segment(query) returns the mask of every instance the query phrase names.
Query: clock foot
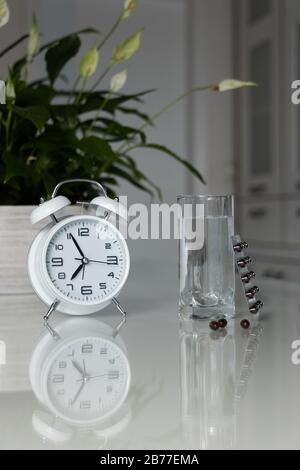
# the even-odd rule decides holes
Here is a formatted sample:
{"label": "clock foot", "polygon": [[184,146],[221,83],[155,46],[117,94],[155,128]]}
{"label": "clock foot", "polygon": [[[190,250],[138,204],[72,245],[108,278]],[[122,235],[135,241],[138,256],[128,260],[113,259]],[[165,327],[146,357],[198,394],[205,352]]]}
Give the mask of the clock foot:
{"label": "clock foot", "polygon": [[112,299],[112,302],[116,307],[122,315],[124,318],[127,314],[127,313],[123,308],[119,302],[114,296]]}
{"label": "clock foot", "polygon": [[123,316],[121,320],[118,325],[114,328],[112,335],[113,339],[114,338],[119,335],[119,333],[121,329],[124,325],[126,322],[126,316]]}
{"label": "clock foot", "polygon": [[45,327],[48,331],[54,340],[57,341],[61,338],[60,337],[56,331],[51,326],[47,320],[45,320],[44,325]]}
{"label": "clock foot", "polygon": [[54,312],[59,303],[59,302],[56,298],[55,300],[51,305],[49,309],[46,314],[45,314],[43,318],[46,323],[53,312]]}

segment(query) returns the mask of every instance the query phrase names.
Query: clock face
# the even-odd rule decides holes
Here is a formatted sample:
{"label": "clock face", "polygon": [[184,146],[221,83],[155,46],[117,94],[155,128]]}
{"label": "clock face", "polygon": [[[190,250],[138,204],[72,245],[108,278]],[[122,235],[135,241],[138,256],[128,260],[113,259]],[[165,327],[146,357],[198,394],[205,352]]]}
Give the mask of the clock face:
{"label": "clock face", "polygon": [[44,255],[44,266],[48,280],[58,296],[77,304],[88,305],[97,304],[110,299],[118,292],[125,282],[128,274],[129,266],[129,255],[127,245],[120,233],[113,225],[106,221],[92,216],[77,216],[58,223],[52,230],[50,237],[46,243]]}
{"label": "clock face", "polygon": [[46,393],[55,413],[71,421],[82,423],[94,422],[104,418],[116,411],[124,401],[128,392],[130,381],[130,372],[128,360],[125,354],[115,343],[108,339],[96,337],[86,337],[72,341],[57,354],[46,372]]}

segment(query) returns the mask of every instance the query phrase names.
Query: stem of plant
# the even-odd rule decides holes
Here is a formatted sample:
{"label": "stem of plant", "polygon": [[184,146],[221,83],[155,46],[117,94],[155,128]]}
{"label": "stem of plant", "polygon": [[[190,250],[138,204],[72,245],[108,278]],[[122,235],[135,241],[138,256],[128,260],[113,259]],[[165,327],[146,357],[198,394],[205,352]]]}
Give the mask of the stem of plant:
{"label": "stem of plant", "polygon": [[11,122],[12,114],[12,110],[10,106],[7,118],[5,125],[6,131],[5,136],[6,134],[6,150],[10,150],[9,139],[9,134]]}
{"label": "stem of plant", "polygon": [[101,112],[103,110],[110,99],[112,95],[109,93],[107,97],[102,103],[102,104],[98,109],[92,121],[87,130],[87,133],[90,133]]}
{"label": "stem of plant", "polygon": [[121,22],[122,20],[122,15],[120,15],[115,23],[107,34],[99,44],[97,47],[98,50],[100,50],[111,36],[115,31]]}
{"label": "stem of plant", "polygon": [[[98,50],[100,50],[105,44],[115,31],[121,22],[122,20],[122,15],[120,15],[115,23],[110,30],[99,44],[97,47]],[[80,80],[80,76],[78,76],[75,81],[73,87],[72,91],[75,92],[78,84]],[[98,85],[99,84],[95,85],[98,86]]]}
{"label": "stem of plant", "polygon": [[87,80],[87,78],[84,78],[82,84],[81,89],[79,93],[75,99],[74,104],[80,104],[80,103],[82,96]]}
{"label": "stem of plant", "polygon": [[[200,91],[204,91],[213,90],[213,85],[208,85],[210,86],[197,87],[193,88],[186,92],[180,95],[162,108],[156,113],[151,117],[149,122],[145,122],[138,130],[142,131],[153,122],[157,119],[164,113],[173,107],[177,104],[182,100],[193,94],[195,92]],[[127,143],[125,141],[117,150],[118,154],[119,153],[123,151],[124,152],[128,151],[128,146],[126,147]]]}
{"label": "stem of plant", "polygon": [[106,76],[108,74],[115,64],[114,62],[110,61],[108,65],[104,71],[96,82],[91,89],[92,92],[95,91],[95,90]]}
{"label": "stem of plant", "polygon": [[78,74],[78,77],[76,79],[72,88],[72,92],[70,96],[69,95],[68,104],[70,104],[72,97],[72,96],[76,91],[76,89],[80,81],[80,77]]}

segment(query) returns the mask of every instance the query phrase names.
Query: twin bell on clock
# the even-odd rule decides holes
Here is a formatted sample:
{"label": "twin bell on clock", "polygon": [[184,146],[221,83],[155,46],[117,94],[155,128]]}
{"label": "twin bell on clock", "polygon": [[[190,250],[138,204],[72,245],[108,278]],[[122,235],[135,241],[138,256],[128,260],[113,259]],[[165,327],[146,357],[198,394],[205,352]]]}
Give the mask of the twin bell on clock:
{"label": "twin bell on clock", "polygon": [[[112,302],[122,314],[126,314],[117,298],[128,277],[130,262],[130,257],[126,241],[120,231],[110,219],[114,216],[127,221],[127,209],[116,200],[109,198],[104,188],[99,182],[85,179],[72,179],[60,182],[55,188],[49,200],[41,200],[40,205],[34,209],[31,215],[31,223],[35,224],[50,218],[47,224],[37,235],[33,241],[29,251],[28,260],[28,273],[33,288],[42,301],[49,307],[44,319],[48,319],[54,310],[71,315],[82,315],[94,313],[106,307]],[[66,197],[58,194],[62,186],[69,184],[84,184],[91,185],[97,189],[100,195],[94,198],[88,203],[75,203],[83,205],[86,210],[79,215],[67,215],[59,216],[62,210],[71,205],[71,201]]]}

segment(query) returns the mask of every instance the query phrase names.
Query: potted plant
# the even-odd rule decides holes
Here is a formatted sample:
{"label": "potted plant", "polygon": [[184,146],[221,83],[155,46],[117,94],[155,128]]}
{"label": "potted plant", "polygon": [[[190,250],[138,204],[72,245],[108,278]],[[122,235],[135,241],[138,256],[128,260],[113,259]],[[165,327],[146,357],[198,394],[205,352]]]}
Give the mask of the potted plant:
{"label": "potted plant", "polygon": [[[101,180],[110,195],[114,195],[120,180],[124,179],[141,190],[161,199],[161,190],[139,168],[132,154],[133,150],[147,148],[163,153],[185,167],[204,183],[201,173],[186,160],[167,147],[148,141],[147,130],[162,113],[167,111],[179,101],[193,92],[208,90],[218,92],[253,84],[234,80],[224,80],[218,84],[196,88],[183,94],[157,112],[154,116],[149,116],[143,106],[143,97],[152,90],[128,95],[120,93],[126,82],[128,73],[126,67],[116,73],[116,67],[127,62],[139,49],[143,30],[139,29],[115,46],[110,60],[103,70],[99,70],[99,53],[121,23],[129,18],[137,6],[137,0],[125,0],[119,16],[106,35],[100,36],[96,30],[90,28],[81,30],[41,45],[37,22],[34,16],[30,31],[0,52],[0,59],[14,49],[26,44],[26,53],[10,66],[5,81],[0,82],[0,214],[2,223],[0,231],[1,281],[0,293],[13,289],[19,292],[29,289],[26,279],[26,255],[29,244],[33,237],[33,230],[28,223],[28,217],[33,205],[37,204],[41,195],[48,197],[57,182],[65,178],[81,177]],[[93,46],[82,54],[77,78],[74,83],[60,87],[65,65],[80,53],[82,35],[92,35]],[[41,54],[45,59],[45,77],[32,81],[30,77],[30,65]],[[9,21],[9,10],[6,0],[0,0],[0,27]],[[124,124],[124,118],[132,115],[141,122],[137,127]],[[110,86],[108,90],[100,90],[103,79],[110,76]],[[75,188],[69,187],[70,197],[76,198]]]}

